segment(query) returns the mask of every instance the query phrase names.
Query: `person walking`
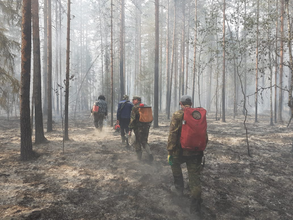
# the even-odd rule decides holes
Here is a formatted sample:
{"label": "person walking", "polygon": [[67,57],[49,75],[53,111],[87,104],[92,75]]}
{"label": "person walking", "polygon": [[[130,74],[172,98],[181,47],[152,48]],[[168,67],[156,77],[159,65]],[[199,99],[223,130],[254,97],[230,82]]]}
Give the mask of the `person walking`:
{"label": "person walking", "polygon": [[103,125],[103,121],[107,116],[108,111],[107,108],[107,104],[105,100],[105,96],[104,95],[100,95],[98,98],[98,101],[95,102],[93,107],[91,111],[91,112],[93,115],[94,119],[94,123],[95,127],[101,131],[102,131]]}
{"label": "person walking", "polygon": [[[133,96],[133,97],[132,101],[134,106],[133,107],[131,113],[130,121],[129,126],[129,135],[130,137],[133,129],[136,138],[135,139],[134,145],[138,160],[141,160],[142,156],[142,147],[145,149],[148,154],[148,159],[150,162],[153,161],[153,156],[148,143],[148,139],[150,126],[152,119],[152,115],[147,115],[147,117],[143,117],[142,115],[142,111],[139,110],[145,106],[141,102],[141,97],[137,96]],[[149,119],[144,119],[147,118]]]}
{"label": "person walking", "polygon": [[126,141],[126,147],[129,148],[128,138],[124,135],[127,134],[127,136],[129,131],[130,115],[132,110],[133,104],[129,101],[129,97],[128,95],[124,95],[122,99],[118,104],[117,113],[117,120],[116,124],[119,125],[120,125],[120,130],[122,142],[123,145]]}
{"label": "person walking", "polygon": [[[168,154],[168,161],[171,166],[172,171],[174,179],[174,184],[170,190],[178,195],[183,195],[184,184],[181,166],[185,162],[187,167],[189,180],[189,185],[191,196],[190,213],[200,218],[201,214],[201,205],[202,201],[201,196],[201,190],[200,173],[202,166],[201,166],[203,155],[203,150],[208,142],[208,138],[206,130],[206,120],[205,115],[206,111],[202,108],[191,109],[192,102],[191,101],[191,97],[187,95],[183,95],[180,100],[179,106],[182,108],[174,113],[171,120],[169,133],[167,146]],[[188,107],[192,113],[190,114],[193,119],[191,120],[202,120],[203,128],[200,128],[199,132],[201,137],[197,138],[198,135],[191,135],[191,142],[192,143],[198,143],[199,140],[195,139],[201,139],[201,143],[202,147],[199,151],[197,147],[193,149],[188,149],[183,146],[183,138],[190,135],[185,133],[189,131],[187,130],[182,131],[182,127],[186,124],[191,124],[191,122],[186,119]],[[192,122],[197,125],[201,123]]]}

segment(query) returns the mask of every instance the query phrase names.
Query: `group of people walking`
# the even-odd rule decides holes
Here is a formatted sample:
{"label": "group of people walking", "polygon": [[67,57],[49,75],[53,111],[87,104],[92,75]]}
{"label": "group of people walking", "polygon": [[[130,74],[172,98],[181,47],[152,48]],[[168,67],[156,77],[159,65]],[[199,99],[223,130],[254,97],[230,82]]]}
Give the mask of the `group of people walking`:
{"label": "group of people walking", "polygon": [[[202,108],[192,108],[191,96],[185,95],[180,98],[180,109],[174,113],[171,120],[167,146],[168,155],[167,160],[171,167],[175,184],[169,189],[178,196],[182,196],[184,189],[184,183],[181,164],[186,163],[188,172],[190,193],[191,197],[190,212],[197,219],[201,219],[201,204],[202,202],[201,193],[200,172],[202,168],[203,152],[208,142],[208,136],[206,130],[206,111]],[[138,160],[142,159],[142,147],[147,153],[147,157],[148,161],[152,162],[154,158],[148,142],[149,131],[152,119],[150,107],[141,103],[141,97],[134,95],[131,103],[128,95],[124,95],[121,101],[118,103],[116,124],[120,125],[121,139],[126,148],[130,148],[128,138],[135,133],[135,141],[133,144]],[[103,121],[107,114],[107,106],[104,95],[100,95],[94,106],[98,106],[97,108],[93,107],[92,112],[94,115],[94,123],[96,128],[102,131]]]}

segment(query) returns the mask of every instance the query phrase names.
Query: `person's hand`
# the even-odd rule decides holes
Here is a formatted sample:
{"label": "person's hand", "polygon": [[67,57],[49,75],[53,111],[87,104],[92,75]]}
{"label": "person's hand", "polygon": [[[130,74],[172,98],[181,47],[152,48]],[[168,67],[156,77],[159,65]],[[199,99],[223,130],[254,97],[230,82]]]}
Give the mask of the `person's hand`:
{"label": "person's hand", "polygon": [[172,167],[173,163],[173,156],[172,155],[168,155],[167,160],[170,166],[171,165]]}
{"label": "person's hand", "polygon": [[132,131],[129,131],[128,135],[131,136]]}

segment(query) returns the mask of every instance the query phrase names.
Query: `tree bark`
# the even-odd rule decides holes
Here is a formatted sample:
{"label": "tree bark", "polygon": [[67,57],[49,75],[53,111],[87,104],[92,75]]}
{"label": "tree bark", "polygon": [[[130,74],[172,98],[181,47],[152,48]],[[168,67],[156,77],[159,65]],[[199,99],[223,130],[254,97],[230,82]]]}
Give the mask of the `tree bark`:
{"label": "tree bark", "polygon": [[167,116],[168,120],[170,118],[171,102],[172,86],[173,73],[174,63],[175,51],[176,31],[176,19],[177,15],[176,11],[176,2],[174,2],[174,20],[173,35],[172,52],[171,59],[171,63],[170,80],[168,102],[168,111]]}
{"label": "tree bark", "polygon": [[[292,35],[291,24],[289,8],[289,0],[285,0],[285,4],[287,19],[287,25],[288,29],[287,31],[288,35],[288,39],[287,43],[289,56],[289,69],[291,78],[291,81],[289,81],[289,90],[288,105],[290,109],[291,113],[290,120],[288,124],[288,127],[293,117],[293,99],[292,95],[293,91],[293,79],[292,75],[293,67],[293,63],[292,46]],[[293,151],[293,148],[292,149]]]}
{"label": "tree bark", "polygon": [[189,29],[190,21],[190,0],[188,0],[188,14],[187,31],[187,38],[186,36],[187,40],[186,53],[186,71],[185,76],[186,74],[185,81],[185,94],[187,94],[188,90],[188,82],[189,66],[189,39],[190,27]]}
{"label": "tree bark", "polygon": [[48,102],[47,121],[47,132],[51,132],[52,130],[52,28],[51,9],[51,0],[47,0],[48,8],[48,17],[47,22],[48,32],[47,39],[48,43],[47,66],[47,71],[48,75],[47,82],[47,88]]}
{"label": "tree bark", "polygon": [[278,120],[281,124],[283,121],[282,117],[283,103],[283,89],[282,91],[283,83],[283,72],[284,48],[283,44],[284,40],[284,0],[281,0],[281,32],[280,49],[280,67],[279,90],[279,99]]}
{"label": "tree bark", "polygon": [[225,22],[226,18],[225,13],[226,5],[225,0],[223,0],[223,76],[222,81],[223,79],[222,85],[223,83],[222,90],[222,122],[226,122],[225,117],[225,79],[226,81],[225,76],[225,49],[226,51],[225,44]]}
{"label": "tree bark", "polygon": [[46,139],[44,135],[43,120],[42,106],[41,85],[41,70],[40,51],[40,47],[39,26],[39,0],[34,0],[32,6],[33,28],[33,82],[33,90],[35,102],[35,143],[38,144],[43,142],[47,140]]}
{"label": "tree bark", "polygon": [[[55,83],[54,88],[55,86],[55,91],[58,91],[58,86],[57,88],[58,83],[58,79],[59,71],[58,67],[59,67],[58,63],[58,59],[61,59],[61,57],[58,57],[58,50],[62,49],[59,47],[58,46],[58,14],[58,10],[57,3],[58,5],[58,0],[55,0],[55,57],[56,55],[55,60]],[[61,95],[57,93],[59,92],[55,92],[56,102],[56,112],[59,116],[60,105],[59,107],[59,96]],[[60,32],[59,32],[60,34],[62,33]]]}
{"label": "tree bark", "polygon": [[[271,31],[269,27],[268,26],[267,33],[267,40],[269,44],[268,45],[268,49],[269,63],[270,79],[270,126],[272,126],[274,125],[273,120],[273,81],[273,76],[272,63],[271,46],[271,42],[272,42],[270,38],[270,33]],[[268,7],[267,9],[269,13],[270,7],[270,1],[268,1]]]}
{"label": "tree bark", "polygon": [[68,7],[67,12],[67,41],[66,60],[66,73],[65,92],[65,121],[64,140],[69,140],[68,129],[68,122],[69,110],[68,112],[69,106],[69,77],[70,59],[70,3],[71,5],[70,0],[68,0],[67,7]]}
{"label": "tree bark", "polygon": [[113,112],[114,100],[114,96],[113,79],[113,0],[111,0],[111,103],[112,101],[111,108],[111,125],[113,125]]}
{"label": "tree bark", "polygon": [[47,0],[44,0],[44,6],[43,10],[44,16],[44,42],[43,49],[44,47],[43,56],[43,93],[43,112],[47,117],[48,105],[47,82],[47,52],[48,48],[47,37],[48,30],[47,25]]}
{"label": "tree bark", "polygon": [[257,0],[257,22],[256,39],[256,68],[255,85],[255,122],[258,122],[257,118],[258,116],[258,67],[259,62],[258,57],[259,41],[259,0]]}
{"label": "tree bark", "polygon": [[196,58],[197,42],[197,0],[195,0],[195,20],[194,37],[194,41],[193,43],[194,47],[194,51],[193,68],[193,79],[192,83],[193,81],[192,90],[192,96],[193,104],[195,104],[195,86],[196,70],[197,72],[196,67]]}
{"label": "tree bark", "polygon": [[184,79],[185,71],[185,0],[183,0],[182,3],[182,9],[183,19],[182,36],[181,49],[182,47],[181,62],[181,88],[182,90],[181,95],[183,95],[185,91]]}
{"label": "tree bark", "polygon": [[[277,18],[276,20],[276,28],[275,45],[275,80],[274,93],[275,91],[274,98],[274,122],[277,123],[277,113],[278,109],[277,102],[277,95],[278,91],[277,87],[278,73],[278,53],[277,55],[278,47],[278,33],[279,29],[278,25],[279,23]],[[279,0],[276,0],[276,7],[277,15],[279,12]]]}
{"label": "tree bark", "polygon": [[124,14],[125,8],[125,4],[124,0],[121,0],[121,18],[120,35],[120,89],[121,95],[120,93],[121,100],[125,93],[124,82],[124,47],[124,28],[125,18]]}
{"label": "tree bark", "polygon": [[170,7],[169,0],[167,0],[167,19],[166,36],[166,82],[167,80],[166,85],[166,113],[168,117],[169,113],[168,113],[170,108],[169,105],[169,98],[170,90],[169,92],[170,86],[170,68],[169,59],[170,61],[169,42],[170,38],[169,31],[170,27],[169,29],[169,11]]}
{"label": "tree bark", "polygon": [[159,0],[155,0],[155,60],[154,79],[154,123],[153,127],[156,128],[158,127],[158,107],[159,87],[159,63]]}
{"label": "tree bark", "polygon": [[22,35],[21,58],[21,70],[20,105],[20,118],[21,140],[21,160],[25,161],[31,159],[34,155],[32,148],[31,128],[30,117],[30,84],[31,50],[31,0],[23,0],[22,17]]}

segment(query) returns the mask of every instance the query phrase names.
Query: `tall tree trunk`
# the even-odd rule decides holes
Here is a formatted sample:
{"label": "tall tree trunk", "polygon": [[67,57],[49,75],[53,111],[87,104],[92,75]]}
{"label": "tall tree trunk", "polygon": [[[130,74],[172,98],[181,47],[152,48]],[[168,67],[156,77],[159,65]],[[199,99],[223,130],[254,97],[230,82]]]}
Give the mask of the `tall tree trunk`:
{"label": "tall tree trunk", "polygon": [[69,107],[69,78],[70,60],[70,3],[71,5],[70,0],[68,0],[67,11],[67,40],[66,59],[66,73],[65,92],[65,121],[64,140],[69,140],[68,129]]}
{"label": "tall tree trunk", "polygon": [[[271,30],[268,25],[267,30],[267,42],[269,43],[268,46],[269,65],[270,77],[270,126],[272,126],[274,125],[273,120],[273,88],[273,76],[272,63],[271,46],[271,42],[272,42],[270,38],[270,34]],[[267,11],[269,12],[271,6],[270,5],[270,1],[268,1],[268,6]]]}
{"label": "tall tree trunk", "polygon": [[256,72],[255,85],[256,83],[255,92],[255,122],[258,122],[257,118],[258,116],[258,67],[259,61],[258,57],[259,41],[259,0],[257,0],[257,23],[256,40]]}
{"label": "tall tree trunk", "polygon": [[[244,83],[243,88],[244,96],[246,97],[247,91],[247,51],[246,47],[247,45],[247,32],[245,28],[244,33],[244,43],[245,47],[244,60]],[[246,18],[247,15],[247,1],[245,0],[244,7],[245,7],[244,12]],[[245,110],[245,106],[247,105],[243,105],[243,109],[242,110],[243,114],[248,111],[247,110],[246,108]],[[245,97],[244,101],[246,101],[246,99]],[[245,25],[246,27],[246,22]]]}
{"label": "tall tree trunk", "polygon": [[43,7],[44,13],[44,42],[43,49],[44,47],[43,56],[43,94],[43,112],[46,117],[47,115],[48,109],[48,105],[47,82],[47,52],[48,48],[47,37],[48,33],[47,22],[48,13],[47,12],[48,9],[47,4],[47,0],[44,0],[44,9]]}
{"label": "tall tree trunk", "polygon": [[102,25],[103,21],[102,23],[102,10],[101,1],[99,1],[99,9],[100,13],[99,20],[100,34],[101,50],[101,78],[102,78],[101,80],[102,94],[105,94],[105,90],[104,69],[104,49],[103,40]]}
{"label": "tall tree trunk", "polygon": [[[216,73],[216,104],[215,102],[216,108],[216,115],[215,113],[216,118],[215,118],[217,122],[219,120],[218,115],[218,107],[219,97],[218,93],[219,89],[219,57],[217,53],[216,64],[217,68]],[[218,40],[216,41],[217,43],[217,52],[218,50]]]}
{"label": "tall tree trunk", "polygon": [[170,85],[169,89],[168,104],[167,106],[168,110],[167,117],[169,120],[170,116],[171,104],[172,86],[173,73],[174,65],[175,49],[176,33],[176,19],[177,15],[176,4],[176,0],[174,3],[174,20],[173,35],[172,52],[171,59],[171,63],[170,80]]}
{"label": "tall tree trunk", "polygon": [[138,22],[139,20],[140,12],[138,8],[138,3],[141,1],[139,0],[135,0],[135,49],[134,51],[135,55],[134,60],[135,58],[134,65],[134,69],[135,67],[134,74],[134,85],[133,89],[135,94],[137,93],[138,69],[138,64],[139,66],[138,59],[138,43],[139,39],[138,34],[139,30],[138,32],[139,26]]}
{"label": "tall tree trunk", "polygon": [[[161,32],[160,37],[159,47],[160,52],[159,57],[159,109],[160,113],[162,110],[162,106],[163,88],[163,36],[163,20],[162,18],[160,22],[159,20],[160,29],[159,27],[160,34]],[[161,7],[160,10],[160,14],[163,14],[163,7]]]}
{"label": "tall tree trunk", "polygon": [[113,0],[111,0],[111,125],[113,125],[113,113],[114,99],[114,95],[113,78]]}
{"label": "tall tree trunk", "polygon": [[120,89],[121,95],[120,93],[121,100],[125,93],[124,82],[124,58],[124,30],[125,18],[124,14],[125,10],[125,4],[124,0],[121,0],[121,18],[120,35]]}
{"label": "tall tree trunk", "polygon": [[226,122],[225,117],[225,79],[226,81],[225,76],[225,49],[226,51],[225,44],[225,22],[226,18],[225,13],[226,5],[225,0],[223,0],[223,76],[222,81],[223,79],[222,85],[223,83],[222,88],[222,122]]}
{"label": "tall tree trunk", "polygon": [[[54,88],[55,86],[55,91],[59,90],[58,89],[57,84],[58,86],[58,77],[59,73],[58,66],[58,59],[61,59],[61,57],[58,58],[58,48],[60,51],[60,47],[58,47],[58,10],[57,3],[58,5],[58,0],[55,0],[55,48],[56,46],[55,50],[56,54],[55,55],[55,67],[56,71],[55,76],[55,83]],[[56,102],[56,112],[59,116],[59,94],[55,92]]]}
{"label": "tall tree trunk", "polygon": [[182,40],[181,45],[182,49],[181,60],[182,64],[181,62],[181,81],[182,87],[181,85],[182,89],[181,87],[182,90],[181,95],[183,95],[185,91],[184,82],[185,65],[185,0],[183,0],[182,3],[183,24],[182,31]]}
{"label": "tall tree trunk", "polygon": [[[279,23],[277,18],[276,20],[276,25],[275,46],[275,80],[274,93],[275,91],[274,98],[274,122],[277,123],[277,109],[278,111],[277,104],[277,95],[278,91],[277,87],[278,73],[278,41],[278,33],[279,29],[278,25]],[[279,4],[279,0],[276,0],[276,8],[277,14],[279,14],[279,7],[278,9]],[[276,16],[278,17],[280,16]]]}
{"label": "tall tree trunk", "polygon": [[174,97],[173,101],[174,100],[173,104],[174,108],[175,109],[177,105],[176,102],[177,104],[178,97],[180,90],[178,87],[179,87],[180,83],[178,83],[179,79],[180,75],[179,77],[178,70],[178,61],[179,63],[178,57],[178,53],[179,41],[175,35],[175,45],[173,46],[175,46],[174,50],[175,48],[174,61]]}
{"label": "tall tree trunk", "polygon": [[283,83],[283,67],[284,51],[283,47],[284,37],[284,0],[281,0],[281,32],[280,49],[280,70],[279,87],[279,99],[278,120],[281,124],[283,121],[282,117],[283,103],[283,89],[282,91]]}
{"label": "tall tree trunk", "polygon": [[193,104],[195,104],[195,81],[197,69],[196,68],[196,58],[197,42],[197,0],[195,0],[195,14],[194,18],[195,20],[194,37],[194,43],[193,41],[194,47],[194,58],[193,63],[194,61],[193,66],[193,79],[192,83],[193,81],[192,90],[192,96]]}
{"label": "tall tree trunk", "polygon": [[47,65],[47,74],[48,72],[47,85],[48,102],[47,121],[47,132],[53,131],[52,130],[52,28],[51,9],[51,0],[47,0],[48,8],[48,21],[47,19],[48,33],[47,38],[48,44]]}
{"label": "tall tree trunk", "polygon": [[43,120],[42,106],[41,85],[41,69],[40,48],[39,27],[39,0],[34,0],[32,6],[33,28],[33,90],[35,102],[35,143],[38,144],[44,142],[46,139],[44,135]]}
{"label": "tall tree trunk", "polygon": [[200,79],[201,73],[201,67],[200,69],[201,61],[201,51],[198,56],[198,67],[197,82],[197,89],[198,93],[197,91],[198,97],[198,101],[200,107],[201,105],[201,85],[202,85],[200,81],[201,77]]}
{"label": "tall tree trunk", "polygon": [[188,14],[187,31],[187,35],[186,40],[187,38],[186,53],[186,71],[185,75],[186,73],[185,82],[185,94],[187,94],[188,90],[187,91],[188,87],[188,82],[189,66],[189,42],[190,26],[189,28],[190,24],[190,0],[188,0]]}
{"label": "tall tree trunk", "polygon": [[235,119],[237,114],[237,69],[236,64],[237,66],[235,59],[236,59],[235,55],[236,56],[234,53],[233,64],[234,71],[233,78],[234,86],[233,90],[234,88],[233,94],[234,92],[233,97],[233,119]]}
{"label": "tall tree trunk", "polygon": [[[288,31],[287,29],[288,36],[287,47],[288,45],[289,60],[290,80],[291,80],[289,83],[289,90],[288,105],[290,108],[291,114],[289,123],[290,123],[293,117],[293,99],[292,95],[293,91],[293,79],[292,75],[293,67],[293,63],[292,46],[292,33],[290,16],[289,7],[289,0],[285,0],[285,4],[287,19],[287,23]],[[293,152],[293,147],[292,150]]]}
{"label": "tall tree trunk", "polygon": [[23,0],[22,17],[22,35],[21,58],[21,69],[20,102],[20,121],[21,143],[21,160],[28,160],[32,158],[34,154],[32,147],[31,129],[30,116],[30,70],[31,64],[30,66],[31,58],[31,0]]}
{"label": "tall tree trunk", "polygon": [[60,56],[59,62],[59,66],[60,72],[59,76],[60,88],[59,95],[60,93],[60,107],[61,117],[63,114],[63,101],[62,103],[63,97],[63,88],[62,71],[62,58],[61,60],[62,54],[61,42],[62,36],[62,17],[62,4],[63,3],[59,2],[59,48],[59,58]]}
{"label": "tall tree trunk", "polygon": [[208,91],[207,98],[207,109],[209,113],[211,109],[211,101],[212,87],[213,71],[213,65],[210,65],[209,77],[209,81],[207,81],[207,87]]}
{"label": "tall tree trunk", "polygon": [[169,42],[170,38],[169,31],[170,28],[168,27],[170,26],[169,23],[170,19],[169,18],[169,11],[170,7],[169,0],[167,0],[167,19],[166,36],[166,82],[167,80],[166,85],[166,114],[168,115],[171,113],[168,113],[170,108],[169,105],[169,99],[170,89],[169,91],[170,85],[170,68],[169,59],[170,61]]}
{"label": "tall tree trunk", "polygon": [[159,0],[155,0],[155,60],[154,79],[154,123],[153,127],[156,128],[158,127],[158,107],[159,87],[159,63]]}
{"label": "tall tree trunk", "polygon": [[[137,73],[139,77],[141,75],[142,63],[142,56],[141,47],[142,49],[141,44],[141,13],[142,15],[141,8],[142,8],[141,6],[141,2],[142,1],[138,0],[138,12],[139,10],[138,19],[138,71]],[[136,80],[136,87],[135,91],[138,92],[138,86],[140,86],[140,83],[138,83],[138,77]]]}

